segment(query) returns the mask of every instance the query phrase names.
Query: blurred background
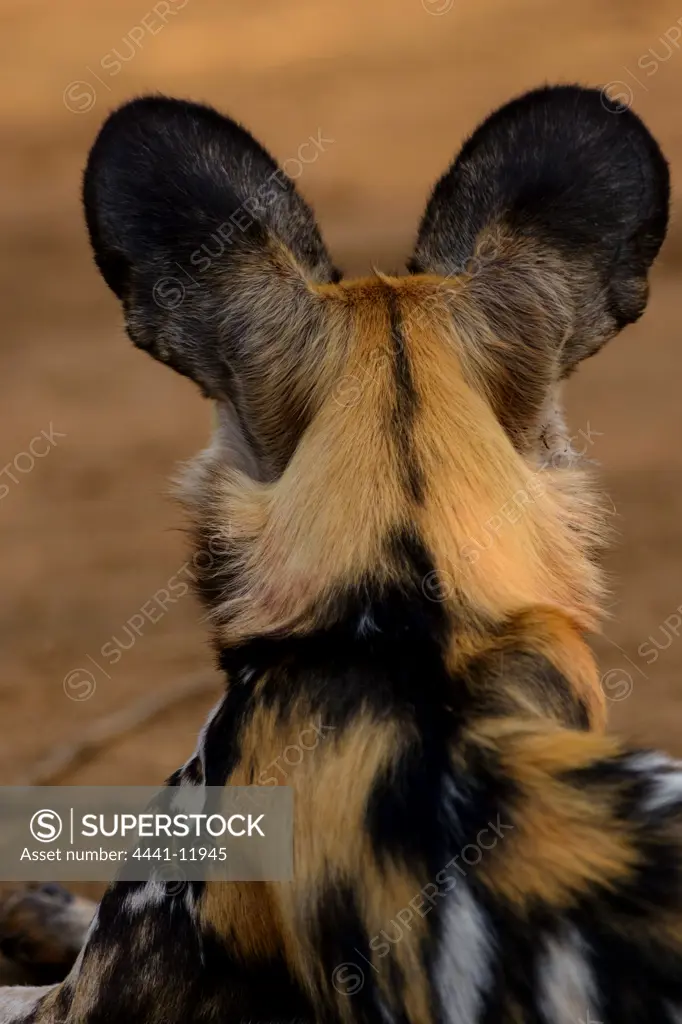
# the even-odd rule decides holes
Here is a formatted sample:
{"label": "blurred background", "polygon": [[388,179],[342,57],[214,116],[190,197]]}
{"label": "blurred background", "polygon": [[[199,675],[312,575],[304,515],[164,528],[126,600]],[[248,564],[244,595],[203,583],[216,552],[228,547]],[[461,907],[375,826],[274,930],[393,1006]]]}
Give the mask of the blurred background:
{"label": "blurred background", "polygon": [[[603,0],[325,0],[98,0],[0,0],[0,54],[7,85],[0,93],[2,332],[0,344],[0,519],[3,545],[0,563],[0,784],[25,780],[70,783],[155,783],[191,754],[198,728],[219,690],[199,606],[182,585],[191,572],[180,513],[168,496],[168,479],[208,438],[211,412],[190,384],[136,351],[123,335],[119,308],[92,265],[79,206],[80,175],[90,143],[109,110],[129,97],[153,90],[210,102],[244,122],[282,162],[314,206],[335,260],[349,272],[402,267],[430,187],[480,118],[516,94],[546,81],[601,84],[645,118],[671,160],[674,182],[682,167],[682,6],[679,1]],[[586,365],[569,387],[569,412],[577,443],[596,461],[612,502],[615,545],[606,562],[612,579],[611,618],[597,644],[614,728],[682,755],[682,352],[680,345],[682,234],[676,189],[671,232],[653,277],[651,304],[643,320]]]}

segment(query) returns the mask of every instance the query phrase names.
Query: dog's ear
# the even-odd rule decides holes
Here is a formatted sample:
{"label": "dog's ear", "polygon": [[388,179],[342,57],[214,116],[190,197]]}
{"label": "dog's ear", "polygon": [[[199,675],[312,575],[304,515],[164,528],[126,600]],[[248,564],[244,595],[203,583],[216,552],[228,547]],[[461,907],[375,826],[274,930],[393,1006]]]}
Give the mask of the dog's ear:
{"label": "dog's ear", "polygon": [[315,376],[315,359],[309,352],[322,333],[323,304],[313,286],[337,279],[311,211],[282,170],[246,130],[207,106],[152,96],[130,102],[109,116],[94,144],[84,174],[83,195],[86,218],[96,262],[109,286],[123,303],[128,333],[137,345],[198,383],[204,393],[235,408],[242,430],[267,472],[278,472],[292,451]]}
{"label": "dog's ear", "polygon": [[470,337],[472,352],[502,421],[521,446],[528,443],[551,387],[645,310],[648,294],[647,276],[668,228],[669,170],[659,147],[639,118],[597,90],[568,86],[536,90],[502,107],[477,129],[433,191],[420,227],[410,271],[435,273],[446,278],[443,288],[470,299],[468,316],[463,311],[467,303],[456,302],[463,332]]}

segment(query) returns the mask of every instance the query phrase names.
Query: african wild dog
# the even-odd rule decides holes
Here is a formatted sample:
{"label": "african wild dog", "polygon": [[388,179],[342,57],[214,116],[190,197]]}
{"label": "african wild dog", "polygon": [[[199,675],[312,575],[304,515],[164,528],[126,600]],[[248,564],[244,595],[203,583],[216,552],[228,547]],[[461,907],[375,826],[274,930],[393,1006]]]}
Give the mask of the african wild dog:
{"label": "african wild dog", "polygon": [[604,531],[601,510],[562,426],[558,389],[579,363],[645,310],[648,272],[666,233],[669,189],[667,164],[643,123],[596,91],[562,86],[532,92],[500,109],[476,131],[430,197],[407,274],[343,281],[329,259],[309,209],[270,157],[245,130],[207,107],[161,98],[135,100],[110,116],[93,148],[84,178],[85,209],[97,265],[125,309],[127,329],[135,344],[195,381],[216,404],[218,423],[213,443],[186,474],[184,493],[199,553],[219,540],[220,557],[198,581],[227,683],[225,696],[205,726],[195,756],[170,779],[172,785],[256,784],[312,721],[326,725],[325,739],[286,775],[296,798],[295,882],[288,884],[192,884],[172,895],[161,884],[113,885],[102,901],[82,952],[63,985],[41,994],[6,989],[4,1021],[74,1022],[407,1021],[643,1024],[682,1021],[682,768],[662,756],[625,749],[602,732],[605,706],[585,634],[598,624],[601,587],[594,556]]}

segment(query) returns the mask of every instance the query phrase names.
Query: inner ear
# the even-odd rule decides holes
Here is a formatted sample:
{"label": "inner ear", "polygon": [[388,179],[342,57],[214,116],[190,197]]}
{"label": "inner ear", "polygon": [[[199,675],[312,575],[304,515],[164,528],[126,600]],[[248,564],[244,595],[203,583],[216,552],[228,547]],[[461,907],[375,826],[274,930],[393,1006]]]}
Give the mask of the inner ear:
{"label": "inner ear", "polygon": [[109,116],[92,148],[84,174],[83,197],[87,223],[97,265],[124,308],[127,330],[135,344],[196,382],[205,394],[234,409],[242,433],[266,476],[278,472],[288,459],[304,422],[316,373],[310,349],[324,331],[324,310],[315,286],[338,279],[311,211],[292,182],[262,146],[243,127],[207,106],[152,96],[130,102]]}
{"label": "inner ear", "polygon": [[565,85],[533,91],[499,109],[476,130],[433,191],[420,226],[410,271],[440,274],[444,279],[443,292],[469,345],[470,356],[501,418],[520,447],[533,443],[556,383],[644,311],[648,296],[647,275],[664,239],[668,222],[669,178],[667,163],[649,131],[632,111],[624,110],[598,90]]}

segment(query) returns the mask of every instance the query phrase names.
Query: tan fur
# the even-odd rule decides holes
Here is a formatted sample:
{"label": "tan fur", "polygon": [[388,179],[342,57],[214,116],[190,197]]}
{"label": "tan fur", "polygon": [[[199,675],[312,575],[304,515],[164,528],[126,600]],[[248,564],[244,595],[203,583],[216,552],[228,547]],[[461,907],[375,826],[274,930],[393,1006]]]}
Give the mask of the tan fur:
{"label": "tan fur", "polygon": [[[300,353],[283,356],[274,374],[276,391],[286,378],[293,393],[301,374],[314,382],[305,402],[311,417],[281,475],[269,482],[258,480],[233,464],[219,441],[193,465],[186,477],[183,496],[195,522],[231,548],[235,563],[229,592],[213,611],[217,642],[229,645],[254,634],[306,632],[323,622],[333,594],[368,575],[379,581],[399,580],[401,570],[387,551],[387,538],[415,525],[425,542],[444,593],[438,596],[452,612],[466,608],[471,617],[497,622],[542,605],[565,617],[568,655],[559,657],[599,725],[603,719],[603,702],[590,658],[571,623],[580,631],[596,627],[602,582],[591,556],[604,528],[601,510],[581,469],[542,467],[535,452],[522,456],[496,417],[482,381],[485,358],[493,365],[501,344],[476,305],[479,300],[470,275],[452,280],[425,275],[399,279],[378,275],[372,278],[312,289],[320,311],[313,319],[325,336],[324,345],[307,342],[309,363],[299,366]],[[416,397],[410,436],[413,457],[424,481],[423,501],[417,501],[406,489],[391,419],[396,405],[396,385],[389,309],[392,302],[399,313],[403,343]],[[476,642],[459,628],[453,639],[452,661]],[[548,652],[554,641],[542,624],[537,645]]]}
{"label": "tan fur", "polygon": [[[437,594],[453,622],[448,667],[453,673],[475,655],[523,651],[545,657],[567,679],[593,726],[603,726],[604,700],[583,632],[597,623],[601,581],[590,556],[600,533],[599,509],[580,470],[543,468],[534,452],[521,453],[496,416],[490,382],[503,343],[490,333],[470,276],[454,281],[427,276],[400,279],[380,276],[313,290],[325,341],[302,367],[296,353],[282,355],[277,369],[268,371],[274,402],[286,379],[293,395],[303,387],[296,376],[314,370],[305,404],[310,416],[283,471],[273,480],[258,479],[230,461],[219,439],[188,473],[184,497],[202,534],[220,537],[234,560],[229,592],[213,611],[217,643],[228,646],[254,635],[305,633],[325,622],[333,595],[369,577],[378,582],[401,581],[402,566],[388,545],[389,538],[414,528],[424,542],[443,591]],[[367,799],[381,773],[394,763],[409,740],[393,722],[379,721],[360,707],[352,727],[324,739],[284,781],[293,788],[297,815],[294,884],[209,884],[201,901],[200,918],[246,960],[284,949],[287,961],[307,991],[325,990],[329,980],[320,975],[309,918],[330,885],[340,889],[352,879],[367,935],[377,935],[419,892],[426,880],[392,864],[378,866],[365,826]],[[562,786],[555,773],[590,754],[569,750],[558,732],[556,753],[539,749],[530,725],[517,737],[518,718],[509,717],[476,725],[476,744],[506,745],[510,769],[524,793],[526,823],[507,843],[503,860],[494,853],[483,867],[490,889],[525,907],[537,896],[563,906],[590,880],[625,877],[632,867],[626,835],[600,835],[609,816],[608,800],[595,804]],[[310,723],[313,709],[298,702],[276,712],[268,702],[257,702],[240,736],[240,762],[228,784],[252,785]],[[522,682],[506,684],[511,713],[544,725],[556,699],[556,724],[562,723],[561,693],[531,693]],[[397,436],[396,344],[400,343],[412,390],[407,455]],[[417,958],[420,922],[408,941],[397,943],[391,954],[409,978],[424,979]],[[412,1020],[429,1021],[428,993],[420,980],[407,988]],[[403,470],[411,458],[423,482],[421,494],[410,493]],[[384,964],[377,960],[378,981],[390,1006],[391,995]],[[577,823],[573,842],[565,843],[566,818]],[[283,434],[294,437],[297,426],[284,422]],[[269,378],[265,373],[260,397],[265,400]],[[351,1011],[341,997],[341,1017]],[[508,863],[522,865],[509,877]],[[489,628],[505,622],[505,632]],[[511,843],[519,853],[510,861]]]}
{"label": "tan fur", "polygon": [[[591,729],[602,731],[606,724],[606,700],[600,684],[597,666],[593,655],[584,640],[578,625],[553,608],[537,606],[522,611],[511,619],[507,631],[498,637],[486,639],[483,647],[468,652],[464,655],[498,652],[501,659],[507,654],[523,651],[536,653],[547,659],[570,683],[573,693],[584,705]],[[566,724],[562,719],[563,704],[559,702],[555,715],[551,714],[553,700],[561,700],[563,695],[557,692],[553,685],[548,686],[542,695],[545,700],[538,705],[536,696],[526,684],[527,680],[522,679],[517,682],[505,680],[506,696],[513,705],[512,715],[522,713],[532,719],[554,717],[556,724]]]}
{"label": "tan fur", "polygon": [[515,827],[481,867],[481,875],[493,893],[510,901],[523,911],[539,900],[559,911],[574,905],[594,883],[612,889],[630,879],[637,864],[637,849],[627,825],[620,823],[616,804],[617,792],[607,786],[600,792],[581,789],[572,783],[567,773],[588,768],[603,759],[616,756],[620,750],[616,740],[599,735],[551,727],[547,724],[509,719],[495,719],[475,725],[475,742],[496,752],[504,775],[516,784],[519,794],[515,804]]}
{"label": "tan fur", "polygon": [[465,381],[463,343],[431,306],[428,323],[416,318],[421,299],[418,291],[402,299],[414,380],[421,400],[416,417],[415,445],[428,486],[424,508],[419,510],[417,520],[435,558],[436,568],[450,574],[466,603],[496,619],[537,604],[556,606],[587,626],[595,623],[598,578],[584,548],[593,535],[592,509],[584,500],[575,502],[565,483],[550,471],[537,472],[516,452],[484,397]]}
{"label": "tan fur", "polygon": [[[329,885],[358,887],[357,864],[366,865],[361,880],[359,913],[370,937],[378,934],[416,897],[427,879],[426,868],[421,879],[397,865],[378,865],[365,827],[366,803],[380,773],[398,760],[409,736],[401,735],[395,721],[379,721],[361,709],[352,727],[336,738],[332,729],[281,782],[293,787],[296,815],[294,850],[295,880],[293,884],[208,883],[200,905],[201,922],[218,933],[244,960],[284,949],[289,963],[306,989],[327,988],[329,979],[321,972],[309,924],[311,915]],[[295,706],[288,709],[285,721],[277,718],[270,708],[257,705],[240,740],[241,762],[230,778],[229,785],[245,785],[289,746],[296,745],[303,731],[309,727],[313,714],[309,707]],[[392,954],[408,976],[415,979],[408,996],[414,1022],[430,1021],[426,980],[417,963],[417,939],[426,926],[415,914],[410,941],[399,942]],[[390,1004],[392,998],[386,960],[374,959],[379,981]],[[342,1014],[349,1010],[342,996],[338,1004]]]}

